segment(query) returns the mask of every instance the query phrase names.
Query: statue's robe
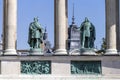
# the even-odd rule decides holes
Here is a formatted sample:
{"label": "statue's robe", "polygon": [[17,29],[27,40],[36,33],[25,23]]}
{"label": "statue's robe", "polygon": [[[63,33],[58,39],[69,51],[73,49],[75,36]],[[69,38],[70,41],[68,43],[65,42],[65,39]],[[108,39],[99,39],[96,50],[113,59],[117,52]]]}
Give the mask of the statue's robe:
{"label": "statue's robe", "polygon": [[42,42],[43,40],[42,39],[43,35],[41,26],[37,23],[33,22],[31,23],[30,24],[29,29],[29,33],[28,42],[30,46],[30,47],[34,47],[35,45],[35,41],[33,40],[38,39],[39,39],[39,42],[41,42],[37,44],[43,43]]}

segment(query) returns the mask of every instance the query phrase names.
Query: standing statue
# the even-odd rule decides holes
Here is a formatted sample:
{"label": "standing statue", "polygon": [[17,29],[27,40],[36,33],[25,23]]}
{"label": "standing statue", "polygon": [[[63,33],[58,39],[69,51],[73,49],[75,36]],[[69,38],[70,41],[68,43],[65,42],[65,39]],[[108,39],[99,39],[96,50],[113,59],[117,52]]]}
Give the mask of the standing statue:
{"label": "standing statue", "polygon": [[86,16],[85,20],[81,25],[79,29],[80,29],[80,33],[81,43],[81,47],[84,48],[94,48],[94,43],[96,36],[95,32],[95,28],[93,24],[89,21],[87,17]]}
{"label": "standing statue", "polygon": [[36,49],[40,49],[40,44],[43,43],[43,30],[41,26],[38,22],[38,18],[34,18],[34,21],[30,23],[29,28],[29,33],[28,44],[30,45],[31,49],[31,50]]}

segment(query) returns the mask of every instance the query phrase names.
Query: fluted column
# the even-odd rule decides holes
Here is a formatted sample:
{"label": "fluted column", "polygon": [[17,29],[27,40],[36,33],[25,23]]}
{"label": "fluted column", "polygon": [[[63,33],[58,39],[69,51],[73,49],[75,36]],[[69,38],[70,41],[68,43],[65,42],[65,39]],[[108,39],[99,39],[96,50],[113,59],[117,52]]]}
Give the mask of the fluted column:
{"label": "fluted column", "polygon": [[63,54],[67,54],[66,47],[66,34],[67,36],[66,31],[66,24],[67,26],[66,21],[67,21],[66,18],[66,0],[54,0],[54,13],[55,17],[54,21],[55,25],[54,24],[55,28],[55,34],[54,32],[55,36],[55,54],[61,54],[59,55]]}
{"label": "fluted column", "polygon": [[117,54],[116,43],[117,39],[116,41],[116,25],[117,27],[116,23],[116,19],[117,21],[116,16],[116,0],[106,0],[106,38],[107,46],[106,55],[113,55]]}
{"label": "fluted column", "polygon": [[4,41],[3,44],[4,44],[3,47],[4,51],[4,55],[9,55],[14,54],[12,55],[16,54],[16,33],[17,19],[17,0],[3,0],[4,4],[3,9],[4,7],[3,16],[4,14],[3,19],[3,34],[4,32],[3,37],[4,38],[3,41]]}

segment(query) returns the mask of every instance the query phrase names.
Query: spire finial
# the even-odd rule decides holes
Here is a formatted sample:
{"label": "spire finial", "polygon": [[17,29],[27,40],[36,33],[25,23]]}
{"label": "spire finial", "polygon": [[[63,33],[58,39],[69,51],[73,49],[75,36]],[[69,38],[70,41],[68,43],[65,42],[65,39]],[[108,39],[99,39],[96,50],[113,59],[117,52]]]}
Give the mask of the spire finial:
{"label": "spire finial", "polygon": [[0,44],[1,43],[2,43],[3,38],[3,34],[1,34]]}
{"label": "spire finial", "polygon": [[45,32],[47,32],[46,26],[45,28]]}
{"label": "spire finial", "polygon": [[72,24],[75,24],[74,19],[75,21],[74,14],[74,2],[73,5],[73,13],[72,20]]}

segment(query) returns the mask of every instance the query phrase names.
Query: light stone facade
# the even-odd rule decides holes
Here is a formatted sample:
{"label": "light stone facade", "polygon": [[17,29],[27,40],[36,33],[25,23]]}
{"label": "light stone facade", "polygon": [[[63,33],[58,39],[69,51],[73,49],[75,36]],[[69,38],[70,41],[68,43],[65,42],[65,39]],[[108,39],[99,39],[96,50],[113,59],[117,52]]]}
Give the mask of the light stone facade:
{"label": "light stone facade", "polygon": [[[29,80],[30,79],[45,80],[49,79],[49,80],[53,79],[53,80],[57,79],[55,80],[74,80],[72,79],[77,80],[84,80],[82,79],[87,80],[92,80],[90,79],[94,80],[98,79],[103,80],[113,80],[111,79],[119,80],[120,78],[120,58],[119,58],[120,56],[2,56],[0,57],[1,63],[1,71],[0,80],[1,78],[5,79],[9,79],[10,78],[11,80],[14,79],[20,79],[18,80],[27,79]],[[21,61],[25,61],[26,60],[33,61],[37,61],[50,60],[51,62],[52,67],[51,68],[52,72],[51,74],[33,75],[27,75],[29,74],[25,75],[20,73],[21,69],[20,67],[20,63]],[[79,74],[75,75],[76,74],[71,74],[71,60],[76,61],[101,61],[102,65],[102,74],[96,75],[83,75]]]}
{"label": "light stone facade", "polygon": [[4,75],[11,75],[11,73],[14,75],[19,75],[20,73],[20,61],[1,61],[1,74]]}

